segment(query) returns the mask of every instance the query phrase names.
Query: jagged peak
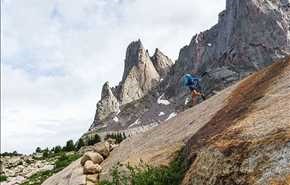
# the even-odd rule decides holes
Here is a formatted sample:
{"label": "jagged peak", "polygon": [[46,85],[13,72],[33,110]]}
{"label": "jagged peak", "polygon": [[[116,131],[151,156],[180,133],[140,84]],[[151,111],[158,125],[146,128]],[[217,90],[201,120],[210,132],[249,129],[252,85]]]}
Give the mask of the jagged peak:
{"label": "jagged peak", "polygon": [[132,68],[134,66],[139,65],[137,64],[141,62],[145,62],[148,60],[145,58],[149,58],[150,61],[150,57],[148,52],[149,51],[145,49],[140,39],[139,39],[136,41],[131,42],[127,48],[126,54],[124,71],[122,80],[123,82],[126,78],[129,72]]}
{"label": "jagged peak", "polygon": [[111,95],[112,94],[109,83],[110,82],[106,81],[103,86],[102,89],[101,95],[101,99],[105,99],[104,98]]}
{"label": "jagged peak", "polygon": [[173,64],[172,60],[158,49],[157,47],[154,54],[151,58],[151,60],[155,68],[160,76],[160,77],[164,78],[168,73],[169,72],[171,67]]}

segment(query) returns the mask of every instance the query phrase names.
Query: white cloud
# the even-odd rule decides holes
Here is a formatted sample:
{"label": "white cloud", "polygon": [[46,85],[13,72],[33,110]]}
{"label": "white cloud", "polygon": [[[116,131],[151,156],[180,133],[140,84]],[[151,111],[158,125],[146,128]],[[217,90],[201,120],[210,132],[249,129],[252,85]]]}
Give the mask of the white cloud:
{"label": "white cloud", "polygon": [[102,85],[107,80],[116,85],[121,78],[126,47],[132,41],[140,38],[152,54],[156,46],[173,59],[177,58],[180,48],[188,43],[194,34],[213,26],[217,21],[217,15],[225,6],[225,0],[158,0],[99,0],[95,1],[89,0],[78,1],[74,0],[67,1],[53,0],[1,0],[1,22],[2,26],[1,35],[2,50],[1,61],[1,107],[1,127],[2,146],[4,150],[17,150],[21,152],[30,152],[37,146],[45,147],[64,143],[67,139],[79,137],[89,127],[94,115],[96,102],[99,98]]}

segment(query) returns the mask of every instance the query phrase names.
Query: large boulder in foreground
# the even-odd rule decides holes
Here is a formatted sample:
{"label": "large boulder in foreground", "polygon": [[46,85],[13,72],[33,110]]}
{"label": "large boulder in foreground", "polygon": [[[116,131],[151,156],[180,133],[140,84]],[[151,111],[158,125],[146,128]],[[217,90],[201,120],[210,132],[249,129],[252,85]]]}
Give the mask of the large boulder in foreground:
{"label": "large boulder in foreground", "polygon": [[99,174],[97,173],[101,172],[102,168],[99,164],[95,164],[93,161],[89,160],[87,161],[86,161],[84,165],[83,172],[85,174]]}
{"label": "large boulder in foreground", "polygon": [[104,159],[103,156],[96,152],[86,152],[83,156],[81,160],[81,165],[84,166],[85,162],[89,160],[93,161],[93,163],[97,164],[101,164],[101,161],[102,163]]}

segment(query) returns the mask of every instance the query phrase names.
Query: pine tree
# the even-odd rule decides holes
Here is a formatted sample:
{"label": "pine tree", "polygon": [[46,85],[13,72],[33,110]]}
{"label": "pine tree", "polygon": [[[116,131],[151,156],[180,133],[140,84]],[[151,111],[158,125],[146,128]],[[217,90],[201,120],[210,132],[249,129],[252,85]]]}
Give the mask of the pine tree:
{"label": "pine tree", "polygon": [[78,150],[83,146],[85,145],[83,140],[84,139],[80,138],[77,143],[77,147],[76,145],[77,150]]}
{"label": "pine tree", "polygon": [[37,152],[35,153],[41,153],[41,151],[42,151],[40,147],[37,147],[35,151]]}
{"label": "pine tree", "polygon": [[65,145],[64,150],[69,152],[70,151],[74,151],[75,149],[74,143],[73,140],[68,140],[66,143],[66,147]]}

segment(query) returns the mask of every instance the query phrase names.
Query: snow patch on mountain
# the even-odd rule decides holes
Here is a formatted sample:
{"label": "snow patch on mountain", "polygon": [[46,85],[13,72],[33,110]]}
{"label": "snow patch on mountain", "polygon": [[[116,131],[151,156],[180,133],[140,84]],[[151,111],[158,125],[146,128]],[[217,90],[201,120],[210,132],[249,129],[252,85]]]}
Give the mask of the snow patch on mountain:
{"label": "snow patch on mountain", "polygon": [[135,122],[130,125],[129,128],[130,128],[137,125],[141,123],[140,121],[139,123],[139,117]]}
{"label": "snow patch on mountain", "polygon": [[167,100],[165,99],[161,99],[164,97],[164,94],[163,94],[158,98],[157,103],[160,104],[164,105],[168,105],[171,103]]}
{"label": "snow patch on mountain", "polygon": [[175,117],[176,117],[177,113],[176,112],[172,112],[174,113],[171,113],[165,121],[167,121]]}

